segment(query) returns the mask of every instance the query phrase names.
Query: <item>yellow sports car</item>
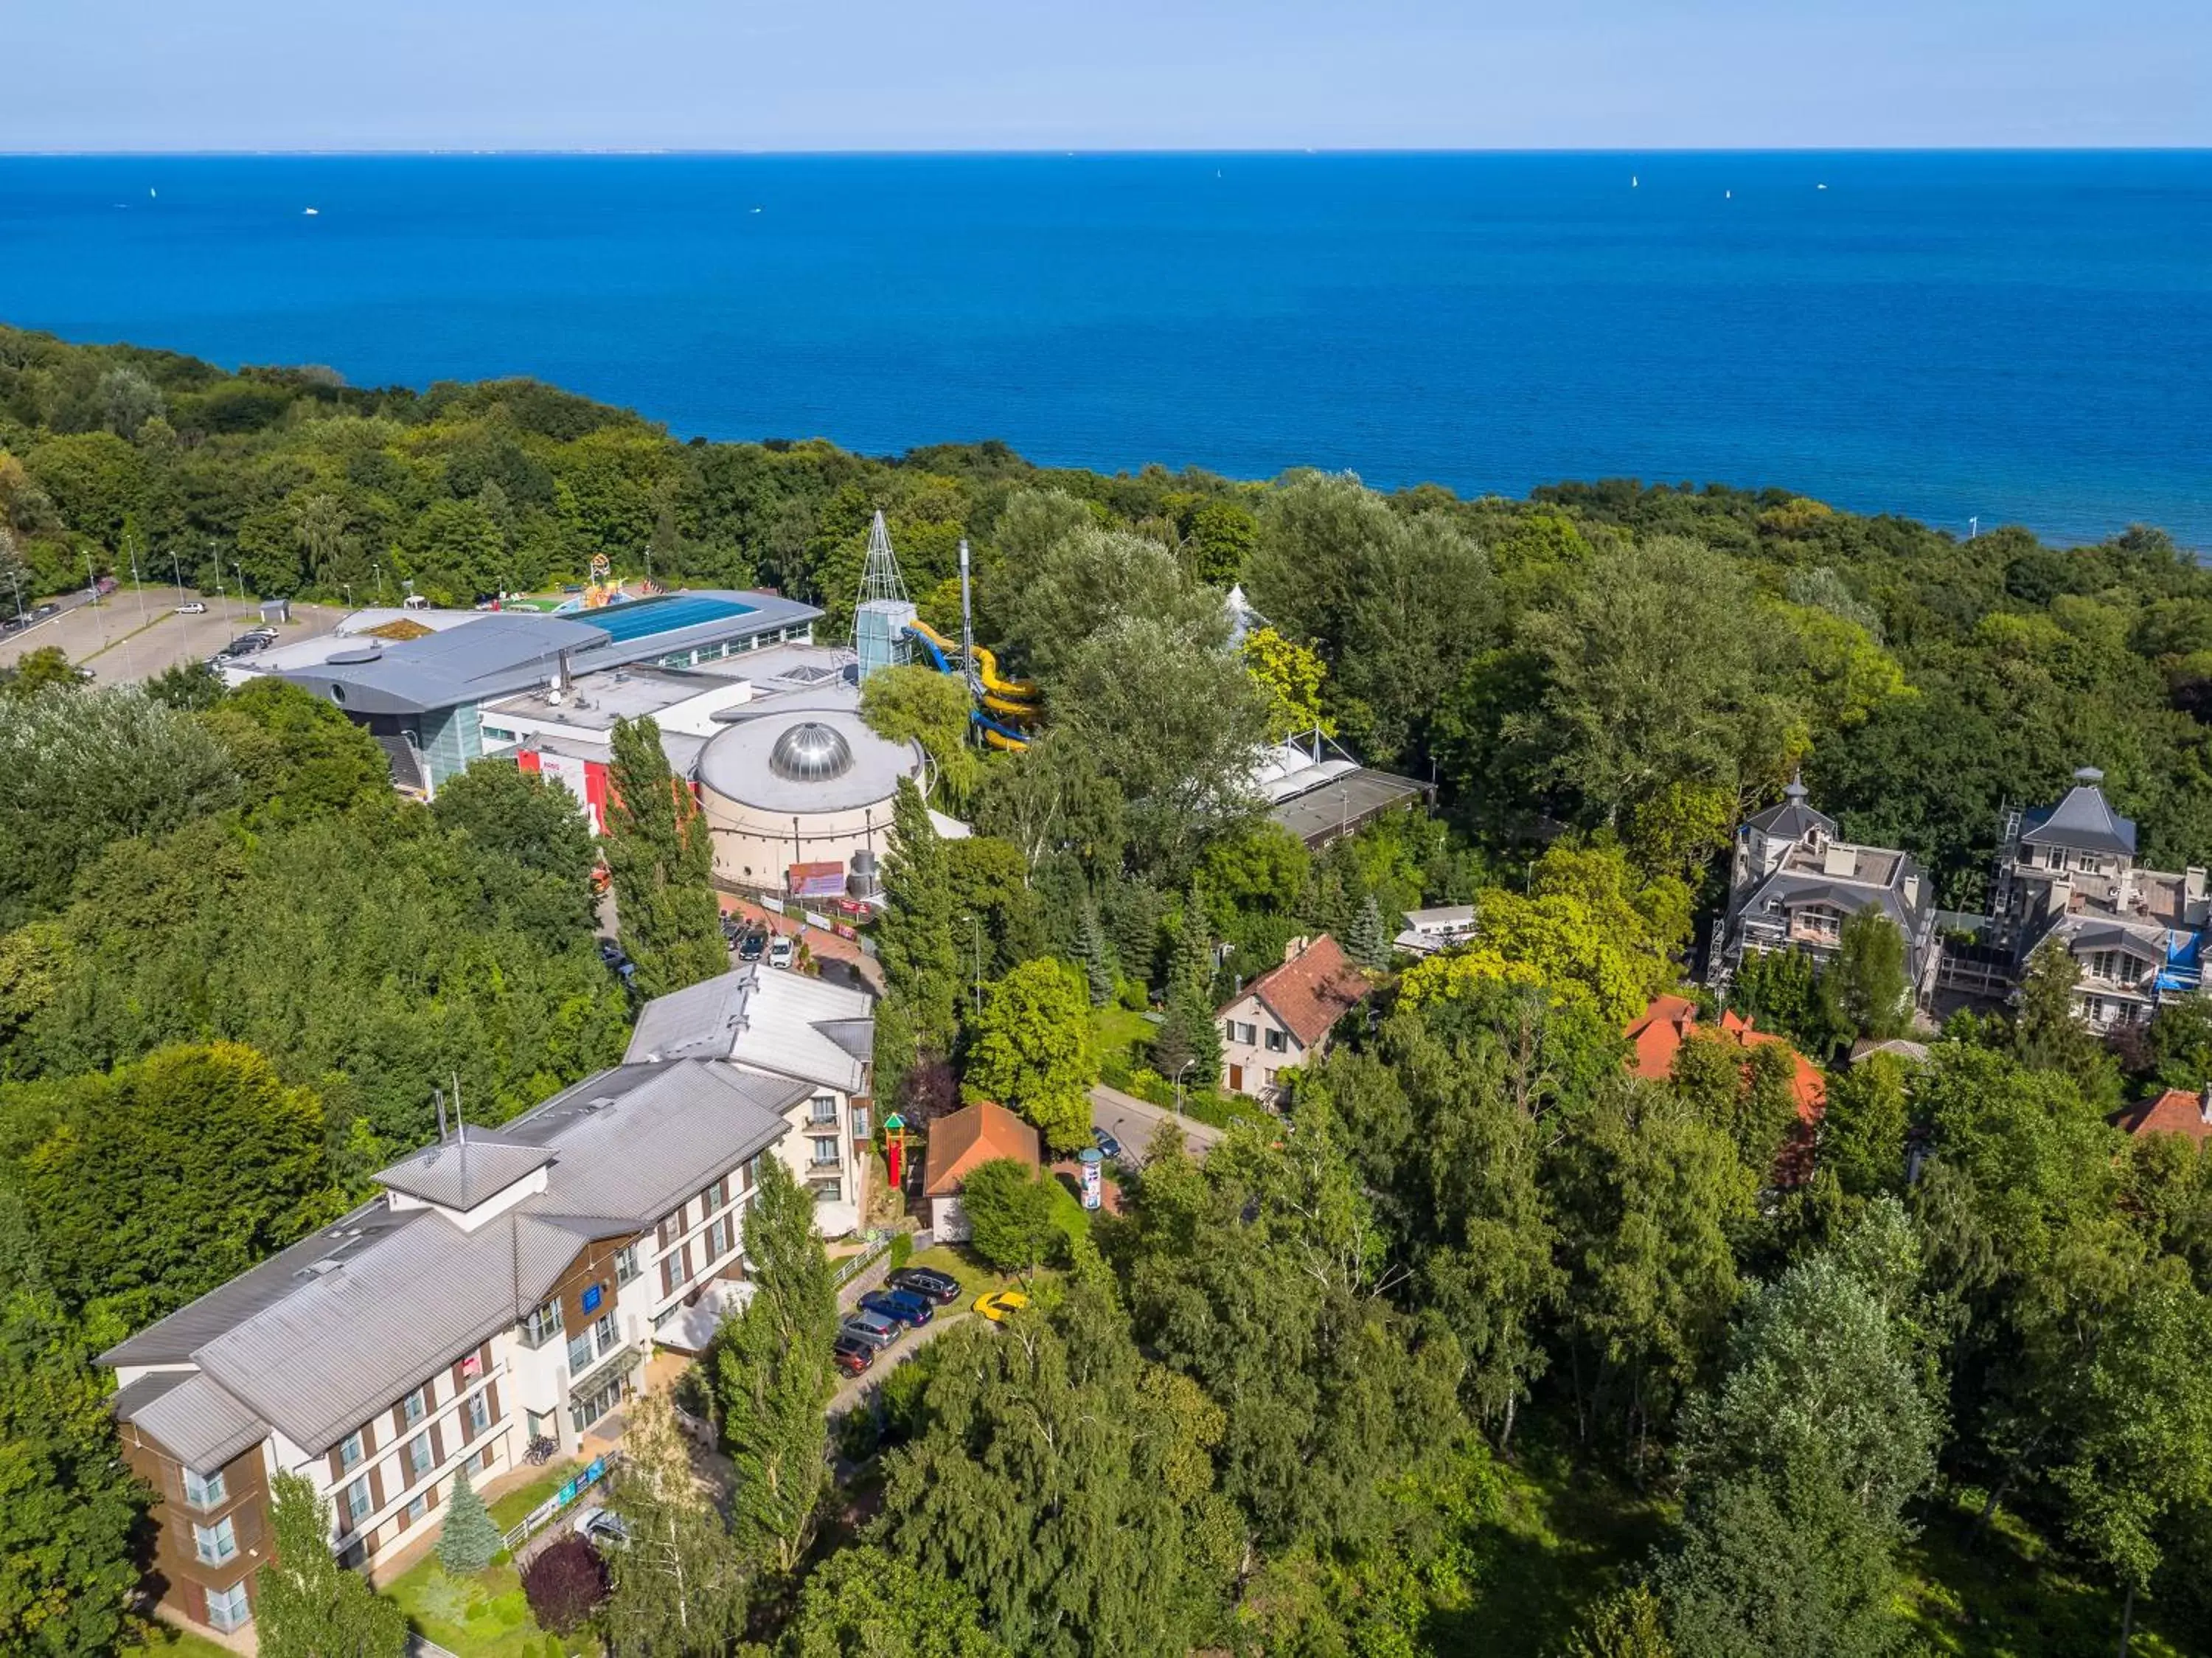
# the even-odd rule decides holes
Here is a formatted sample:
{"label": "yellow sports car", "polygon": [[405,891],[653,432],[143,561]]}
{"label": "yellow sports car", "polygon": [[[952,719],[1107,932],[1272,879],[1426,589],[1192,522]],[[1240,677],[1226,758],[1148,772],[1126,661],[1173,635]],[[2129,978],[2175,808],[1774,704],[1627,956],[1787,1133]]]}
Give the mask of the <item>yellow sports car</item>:
{"label": "yellow sports car", "polygon": [[974,1310],[988,1320],[995,1322],[1002,1321],[1014,1312],[1027,1305],[1029,1298],[1021,1291],[1007,1289],[986,1293],[974,1302]]}

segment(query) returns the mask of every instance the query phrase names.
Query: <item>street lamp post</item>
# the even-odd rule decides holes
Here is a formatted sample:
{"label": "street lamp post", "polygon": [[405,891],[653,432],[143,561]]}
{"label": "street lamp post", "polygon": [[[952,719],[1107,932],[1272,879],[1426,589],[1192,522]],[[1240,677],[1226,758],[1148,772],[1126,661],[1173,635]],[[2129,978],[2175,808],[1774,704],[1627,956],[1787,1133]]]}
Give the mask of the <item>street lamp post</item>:
{"label": "street lamp post", "polygon": [[1183,1077],[1196,1063],[1196,1056],[1193,1056],[1183,1062],[1176,1073],[1175,1081],[1176,1110],[1178,1116],[1183,1114]]}
{"label": "street lamp post", "polygon": [[20,582],[20,572],[11,570],[9,573],[14,590],[19,627],[27,620],[21,596]]}
{"label": "street lamp post", "polygon": [[179,594],[181,598],[184,585],[181,577],[180,560],[173,548],[172,555],[173,570]]}

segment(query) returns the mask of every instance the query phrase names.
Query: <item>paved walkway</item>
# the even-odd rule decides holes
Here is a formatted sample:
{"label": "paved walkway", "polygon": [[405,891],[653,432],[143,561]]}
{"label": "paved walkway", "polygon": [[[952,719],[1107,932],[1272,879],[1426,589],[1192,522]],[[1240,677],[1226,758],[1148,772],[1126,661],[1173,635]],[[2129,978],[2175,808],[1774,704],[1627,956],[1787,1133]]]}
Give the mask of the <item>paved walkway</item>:
{"label": "paved walkway", "polygon": [[833,1397],[824,1413],[832,1427],[864,1402],[871,1402],[884,1375],[947,1330],[976,1317],[970,1308],[956,1308],[939,1311],[931,1322],[916,1330],[909,1330],[890,1348],[880,1353],[869,1370],[844,1382]]}
{"label": "paved walkway", "polygon": [[1140,1163],[1156,1132],[1163,1124],[1174,1123],[1181,1129],[1191,1155],[1201,1159],[1223,1137],[1222,1131],[1100,1083],[1091,1089],[1093,1126],[1104,1129],[1121,1143],[1127,1160]]}

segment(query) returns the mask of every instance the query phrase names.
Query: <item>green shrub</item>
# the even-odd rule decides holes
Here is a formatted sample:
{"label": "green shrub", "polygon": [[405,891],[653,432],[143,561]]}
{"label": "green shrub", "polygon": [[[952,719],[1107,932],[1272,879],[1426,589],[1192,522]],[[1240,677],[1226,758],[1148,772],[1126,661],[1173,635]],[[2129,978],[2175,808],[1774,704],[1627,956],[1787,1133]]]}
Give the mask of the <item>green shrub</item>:
{"label": "green shrub", "polygon": [[1149,989],[1143,980],[1124,978],[1117,983],[1116,1001],[1122,1009],[1133,1012],[1144,1012],[1149,1005]]}
{"label": "green shrub", "polygon": [[914,1253],[914,1240],[911,1233],[902,1231],[894,1235],[890,1245],[889,1254],[890,1269],[895,1271],[906,1265]]}

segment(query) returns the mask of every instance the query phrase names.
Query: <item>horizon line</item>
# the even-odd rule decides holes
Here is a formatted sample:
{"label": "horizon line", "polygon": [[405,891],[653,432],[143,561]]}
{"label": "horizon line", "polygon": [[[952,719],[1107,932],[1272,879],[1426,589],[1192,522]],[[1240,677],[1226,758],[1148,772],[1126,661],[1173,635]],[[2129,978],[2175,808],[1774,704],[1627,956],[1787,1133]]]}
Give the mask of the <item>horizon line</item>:
{"label": "horizon line", "polygon": [[1282,156],[1746,155],[2212,155],[2212,143],[2170,144],[1840,143],[1834,144],[1624,146],[1616,144],[1498,146],[1346,145],[1244,145],[1161,147],[1146,145],[885,148],[793,148],[664,145],[495,145],[228,147],[160,149],[0,149],[0,160],[130,159],[499,158],[891,159]]}

